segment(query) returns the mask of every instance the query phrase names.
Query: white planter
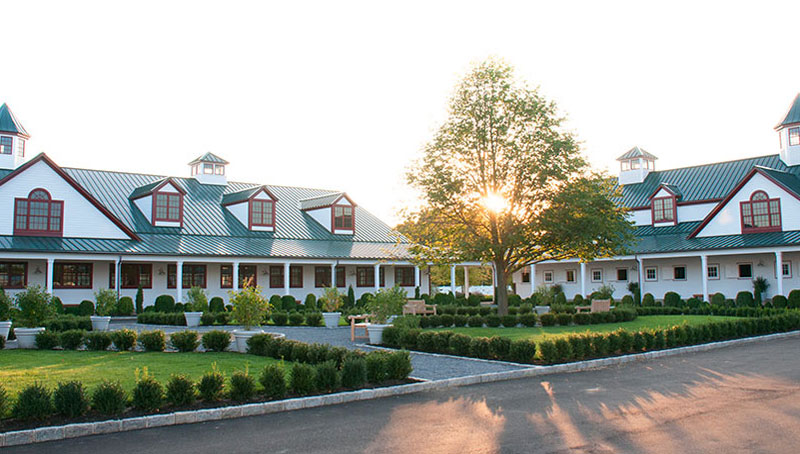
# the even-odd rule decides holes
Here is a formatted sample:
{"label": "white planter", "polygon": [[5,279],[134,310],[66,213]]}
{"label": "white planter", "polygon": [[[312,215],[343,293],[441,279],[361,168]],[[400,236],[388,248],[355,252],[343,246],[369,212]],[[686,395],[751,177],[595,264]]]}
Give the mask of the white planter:
{"label": "white planter", "polygon": [[391,326],[390,324],[369,324],[367,330],[368,328],[369,339],[369,343],[374,345],[378,345],[382,344],[383,332],[385,328]]}
{"label": "white planter", "polygon": [[264,334],[265,332],[259,329],[260,330],[234,330],[233,333],[235,340],[235,347],[237,352],[243,353],[247,353],[247,340],[255,335],[260,334]]}
{"label": "white planter", "polygon": [[93,331],[107,331],[108,329],[111,318],[110,316],[90,316]]}
{"label": "white planter", "polygon": [[12,322],[10,321],[0,321],[0,336],[7,340],[10,329]]}
{"label": "white planter", "polygon": [[14,332],[17,338],[17,344],[18,348],[25,349],[32,349],[36,348],[35,341],[36,335],[40,333],[45,331],[45,327],[38,327],[34,328],[15,328]]}
{"label": "white planter", "polygon": [[204,312],[184,312],[186,323],[186,327],[196,327],[200,325],[201,318]]}
{"label": "white planter", "polygon": [[326,328],[334,328],[338,327],[339,321],[341,316],[341,312],[324,312],[322,313],[324,320]]}
{"label": "white planter", "polygon": [[538,316],[539,315],[551,312],[550,311],[550,306],[535,306],[535,312]]}

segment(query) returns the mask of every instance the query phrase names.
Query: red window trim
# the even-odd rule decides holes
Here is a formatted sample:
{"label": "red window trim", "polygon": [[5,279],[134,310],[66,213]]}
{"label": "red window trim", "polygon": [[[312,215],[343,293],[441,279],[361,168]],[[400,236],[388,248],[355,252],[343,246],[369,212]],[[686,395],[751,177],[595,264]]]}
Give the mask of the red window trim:
{"label": "red window trim", "polygon": [[[402,287],[414,287],[414,268],[409,266],[396,266],[395,269],[395,284]],[[410,280],[405,280],[399,278],[403,277],[409,277],[410,275]],[[410,274],[408,275],[401,274],[409,271],[410,269]]]}
{"label": "red window trim", "polygon": [[273,265],[269,267],[270,283],[270,288],[284,288],[284,267],[280,265]]}
{"label": "red window trim", "polygon": [[[34,236],[57,237],[63,236],[64,222],[64,202],[59,200],[53,200],[52,196],[49,191],[42,188],[35,188],[29,193],[27,198],[14,198],[14,215],[13,219],[14,235],[21,236]],[[30,204],[32,201],[41,203],[45,201],[48,205],[48,210],[47,221],[48,229],[42,230],[30,229]],[[27,204],[26,215],[26,229],[21,229],[17,228],[18,208],[18,202],[24,202]],[[52,210],[52,205],[60,205],[60,211],[59,230],[54,230],[49,229]],[[31,195],[37,191],[41,191],[47,194],[48,198],[46,201],[41,199],[31,199]]]}
{"label": "red window trim", "polygon": [[340,266],[336,266],[336,288],[343,288],[347,287],[346,282],[346,269],[344,265]]}
{"label": "red window trim", "polygon": [[[332,277],[331,272],[331,266],[315,266],[314,271],[314,288],[325,288],[330,287]],[[319,273],[327,274],[327,285],[320,280]]]}
{"label": "red window trim", "polygon": [[[290,288],[303,288],[303,279],[304,267],[300,265],[295,266],[290,266],[289,275],[290,279]],[[299,275],[299,282],[295,280],[295,273],[298,269],[300,270]]]}
{"label": "red window trim", "polygon": [[[208,273],[207,272],[207,265],[203,264],[184,264],[182,267],[181,285],[181,289],[185,289],[193,287],[191,285],[188,287],[184,285],[183,280],[183,276],[187,271],[188,268],[195,267],[202,267],[203,271],[203,282],[200,288],[207,288]],[[178,281],[177,274],[177,264],[168,264],[167,269],[167,289],[175,289]],[[176,277],[176,285],[169,285],[170,277],[171,273],[175,273]]]}
{"label": "red window trim", "polygon": [[[749,200],[740,202],[740,213],[741,233],[751,233],[774,232],[782,231],[782,212],[780,198],[769,198],[765,191],[761,190],[756,190],[751,195]],[[749,204],[750,208],[750,217],[754,218],[752,203],[766,203],[767,209],[767,217],[770,223],[770,225],[766,227],[746,227],[744,220],[744,207]],[[779,223],[777,226],[771,225],[773,212],[771,210],[772,202],[777,202],[777,212]],[[763,200],[753,201],[753,198],[758,194],[762,194],[767,198]]]}
{"label": "red window trim", "polygon": [[[276,211],[276,205],[274,200],[256,199],[250,199],[248,206],[248,216],[249,228],[251,231],[254,226],[259,227],[275,227]],[[254,203],[271,203],[272,218],[272,222],[268,224],[262,223],[255,223],[253,220],[253,207]],[[262,208],[262,214],[263,212],[263,206]],[[263,213],[262,218],[263,220]]]}
{"label": "red window trim", "polygon": [[[338,231],[353,233],[355,230],[356,221],[355,217],[355,207],[351,205],[332,204],[331,207],[331,232],[335,233]],[[337,207],[346,208],[351,208],[352,228],[336,228],[336,221],[335,210]]]}
{"label": "red window trim", "polygon": [[[653,198],[651,204],[651,219],[653,225],[657,224],[668,223],[676,223],[677,217],[677,201],[675,196],[666,196],[664,197]],[[655,205],[657,200],[664,200],[667,199],[672,199],[672,219],[668,219],[656,220],[656,212]]]}
{"label": "red window trim", "polygon": [[[800,145],[800,127],[796,127],[792,128],[789,128],[787,134],[787,142],[788,146],[795,146]],[[798,142],[793,144],[791,139],[792,137],[792,131],[796,131],[797,132]]]}
{"label": "red window trim", "polygon": [[[93,263],[77,262],[56,262],[53,266],[53,289],[89,289],[93,288]],[[89,266],[89,284],[84,286],[72,286],[55,283],[58,281],[63,281],[63,265],[70,265]],[[59,269],[60,269],[62,275],[57,278]]]}
{"label": "red window trim", "polygon": [[[374,267],[356,267],[356,286],[360,288],[367,288],[375,286],[374,277]],[[385,287],[385,282],[384,267],[379,268],[379,287]],[[358,279],[360,270],[367,270],[366,278],[366,282],[362,284]]]}
{"label": "red window trim", "polygon": [[[224,264],[220,266],[220,289],[229,289],[233,288],[233,265],[224,265]],[[242,288],[242,276],[243,278],[242,268],[249,267],[254,268],[253,277],[253,286],[257,286],[258,277],[257,274],[257,265],[243,264],[239,264],[239,271],[238,275],[239,279],[239,288]],[[223,269],[230,268],[231,281],[231,285],[224,285],[222,280],[223,276]]]}
{"label": "red window trim", "polygon": [[[120,267],[120,287],[123,289],[137,289],[140,283],[139,282],[135,285],[125,285],[122,277],[123,271],[126,266],[136,266],[141,268],[139,270],[146,269],[148,273],[150,277],[149,281],[149,285],[141,287],[144,289],[152,289],[153,281],[152,264],[128,263],[123,263]],[[142,274],[141,271],[138,274]],[[137,277],[137,282],[139,280]]]}
{"label": "red window trim", "polygon": [[23,281],[21,286],[8,286],[2,287],[7,290],[12,289],[23,289],[27,287],[28,279],[28,262],[14,262],[4,261],[0,263],[0,265],[23,265]]}
{"label": "red window trim", "polygon": [[[156,222],[178,222],[182,228],[183,226],[183,213],[184,195],[180,192],[175,193],[163,191],[156,191],[152,193],[152,211],[153,225],[155,226]],[[157,199],[159,194],[163,194],[167,196],[167,217],[163,218],[158,217],[157,212]],[[169,196],[177,196],[179,199],[178,219],[169,218]]]}

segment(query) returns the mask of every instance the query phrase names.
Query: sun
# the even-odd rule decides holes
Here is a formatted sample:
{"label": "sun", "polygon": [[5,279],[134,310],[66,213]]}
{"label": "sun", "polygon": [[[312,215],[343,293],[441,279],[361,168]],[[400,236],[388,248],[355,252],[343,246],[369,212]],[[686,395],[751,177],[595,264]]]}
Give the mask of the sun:
{"label": "sun", "polygon": [[482,198],[482,204],[489,210],[495,213],[499,213],[503,211],[508,207],[508,203],[505,198],[501,195],[496,193],[490,193]]}

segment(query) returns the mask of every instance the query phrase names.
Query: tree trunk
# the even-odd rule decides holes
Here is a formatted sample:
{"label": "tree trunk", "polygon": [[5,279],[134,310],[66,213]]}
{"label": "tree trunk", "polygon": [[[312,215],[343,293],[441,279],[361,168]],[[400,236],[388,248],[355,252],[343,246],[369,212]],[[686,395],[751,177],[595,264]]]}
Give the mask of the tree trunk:
{"label": "tree trunk", "polygon": [[495,298],[499,317],[500,316],[508,315],[508,300],[507,279],[505,271],[505,264],[499,261],[495,262],[496,277]]}

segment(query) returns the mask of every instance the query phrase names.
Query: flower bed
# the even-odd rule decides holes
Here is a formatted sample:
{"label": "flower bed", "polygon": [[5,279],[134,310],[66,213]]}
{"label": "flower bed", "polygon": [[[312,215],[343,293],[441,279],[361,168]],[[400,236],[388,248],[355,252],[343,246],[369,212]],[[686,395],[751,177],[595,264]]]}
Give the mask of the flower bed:
{"label": "flower bed", "polygon": [[778,314],[768,310],[756,311],[760,317],[718,321],[695,326],[687,325],[674,326],[670,328],[633,331],[622,329],[609,333],[587,333],[567,335],[552,339],[546,339],[536,342],[525,339],[512,340],[498,336],[490,337],[474,337],[450,331],[424,331],[419,329],[399,327],[388,328],[383,332],[384,345],[388,347],[480,358],[535,364],[551,364],[690,345],[800,329],[800,313],[796,311],[782,311]]}

